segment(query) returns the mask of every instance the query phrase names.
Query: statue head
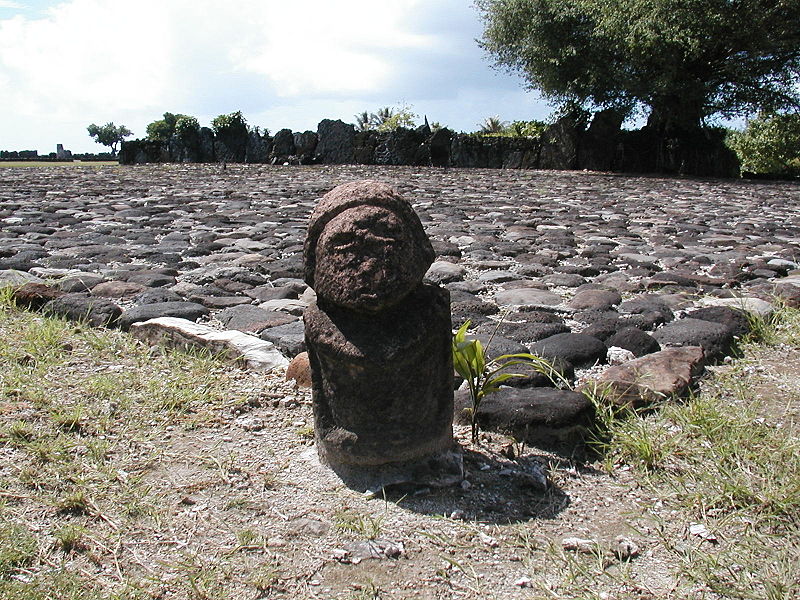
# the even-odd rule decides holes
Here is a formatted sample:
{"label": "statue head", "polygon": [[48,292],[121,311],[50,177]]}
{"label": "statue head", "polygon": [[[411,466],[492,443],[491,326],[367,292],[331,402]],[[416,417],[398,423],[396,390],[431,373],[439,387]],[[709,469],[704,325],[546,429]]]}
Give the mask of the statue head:
{"label": "statue head", "polygon": [[339,186],[324,196],[312,213],[304,249],[304,279],[323,301],[361,312],[377,312],[400,302],[420,284],[435,255],[418,217],[409,203],[390,187],[381,183],[367,180],[350,183]]}

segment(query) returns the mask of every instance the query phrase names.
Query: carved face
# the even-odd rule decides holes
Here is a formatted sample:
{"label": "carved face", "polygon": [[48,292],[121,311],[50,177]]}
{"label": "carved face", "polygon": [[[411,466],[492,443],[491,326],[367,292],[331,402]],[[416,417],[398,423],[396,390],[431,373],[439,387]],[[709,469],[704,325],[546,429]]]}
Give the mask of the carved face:
{"label": "carved face", "polygon": [[417,253],[405,224],[399,216],[386,208],[371,206],[360,206],[346,210],[331,220],[325,227],[319,239],[316,249],[316,269],[314,275],[314,289],[319,296],[337,305],[361,311],[376,312],[399,302],[419,284],[420,278],[412,266]]}

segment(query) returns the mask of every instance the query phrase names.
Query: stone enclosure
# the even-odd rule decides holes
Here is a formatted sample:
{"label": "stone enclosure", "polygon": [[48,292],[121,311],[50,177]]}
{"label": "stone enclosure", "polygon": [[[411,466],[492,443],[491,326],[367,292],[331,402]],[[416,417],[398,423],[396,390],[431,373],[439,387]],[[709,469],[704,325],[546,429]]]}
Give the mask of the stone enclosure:
{"label": "stone enclosure", "polygon": [[[475,334],[486,341],[496,330],[489,354],[530,351],[547,357],[572,385],[600,385],[622,404],[639,405],[687,390],[706,364],[724,359],[751,325],[746,313],[767,315],[776,297],[793,306],[800,304],[800,188],[794,183],[636,177],[573,172],[350,166],[273,167],[265,165],[158,165],[135,168],[48,169],[3,169],[0,190],[0,285],[26,286],[17,292],[18,302],[33,309],[127,329],[143,339],[203,343],[241,353],[250,368],[279,368],[306,349],[302,313],[320,302],[309,288],[303,268],[303,249],[310,216],[320,198],[338,184],[369,178],[391,185],[411,202],[433,247],[424,285],[441,285],[449,291],[453,327],[470,319]],[[556,389],[534,372],[486,400],[478,418],[483,427],[510,433],[533,444],[570,449],[591,419],[591,407],[580,393]],[[459,391],[454,413],[458,423],[467,398]]]}
{"label": "stone enclosure", "polygon": [[699,129],[688,139],[663,139],[654,131],[647,128],[630,131],[621,129],[622,119],[615,111],[607,110],[595,114],[588,126],[565,117],[552,124],[538,137],[502,137],[457,133],[445,128],[434,131],[426,124],[414,129],[400,128],[390,132],[357,131],[353,125],[337,120],[323,119],[316,131],[294,132],[286,128],[278,131],[273,136],[243,129],[234,135],[216,136],[212,130],[205,127],[187,138],[174,136],[167,142],[143,140],[123,141],[118,160],[123,164],[164,163],[172,162],[185,163],[266,163],[275,165],[348,164],[364,165],[523,169],[574,169],[642,173],[670,173],[723,177],[739,177],[738,157],[724,144],[725,131],[714,129]]}

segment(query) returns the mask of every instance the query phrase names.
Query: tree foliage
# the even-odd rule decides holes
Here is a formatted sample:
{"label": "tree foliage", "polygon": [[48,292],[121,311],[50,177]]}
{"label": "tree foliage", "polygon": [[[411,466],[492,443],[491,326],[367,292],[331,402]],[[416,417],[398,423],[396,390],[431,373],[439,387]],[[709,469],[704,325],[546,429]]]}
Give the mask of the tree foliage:
{"label": "tree foliage", "polygon": [[760,109],[779,109],[799,104],[797,84],[800,79],[800,2],[796,0],[476,0],[486,27],[480,44],[499,66],[521,74],[531,86],[556,103],[571,102],[596,108],[618,108],[629,113],[636,108],[648,108],[651,124],[664,130],[694,128],[713,115],[752,114]]}
{"label": "tree foliage", "polygon": [[101,126],[94,124],[90,124],[87,128],[90,137],[94,138],[95,142],[111,148],[112,156],[116,154],[116,150],[117,146],[124,138],[132,135],[131,131],[123,125],[116,126],[112,121]]}
{"label": "tree foliage", "polygon": [[499,137],[538,137],[542,135],[548,126],[546,122],[535,120],[525,121],[519,120],[509,123],[505,121],[501,120],[499,116],[492,116],[486,118],[483,122],[478,125],[479,130],[475,132],[477,135]]}
{"label": "tree foliage", "polygon": [[188,115],[176,114],[165,112],[162,119],[153,122],[147,125],[146,132],[148,139],[155,141],[168,142],[173,135],[177,134],[184,139],[195,134],[199,131],[199,124],[196,118]]}
{"label": "tree foliage", "polygon": [[355,115],[356,121],[356,128],[360,131],[376,130],[380,132],[386,132],[393,131],[401,127],[411,128],[415,127],[418,116],[413,111],[412,107],[404,104],[393,108],[388,106],[379,108],[376,112],[370,113],[366,111]]}
{"label": "tree foliage", "polygon": [[498,134],[503,132],[506,128],[508,124],[498,116],[489,116],[479,125],[480,129],[480,133],[487,134]]}
{"label": "tree foliage", "polygon": [[743,171],[761,174],[788,175],[800,176],[800,113],[762,113],[748,123],[743,132],[733,131],[729,137],[729,143],[739,157]]}
{"label": "tree foliage", "polygon": [[212,120],[212,128],[217,136],[232,136],[246,134],[249,130],[247,123],[240,110],[229,114],[223,114],[216,117]]}

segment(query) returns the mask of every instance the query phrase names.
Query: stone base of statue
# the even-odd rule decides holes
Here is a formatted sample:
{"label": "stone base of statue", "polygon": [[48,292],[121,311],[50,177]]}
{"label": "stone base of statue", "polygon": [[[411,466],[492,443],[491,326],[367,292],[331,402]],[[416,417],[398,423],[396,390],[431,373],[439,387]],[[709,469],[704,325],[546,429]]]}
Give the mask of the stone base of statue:
{"label": "stone base of statue", "polygon": [[318,445],[318,454],[320,462],[331,469],[348,488],[363,492],[376,492],[396,486],[411,486],[415,488],[439,488],[457,485],[464,480],[463,459],[460,447],[454,445],[450,450],[438,452],[421,459],[401,462],[386,463],[378,465],[358,465],[328,461]]}

